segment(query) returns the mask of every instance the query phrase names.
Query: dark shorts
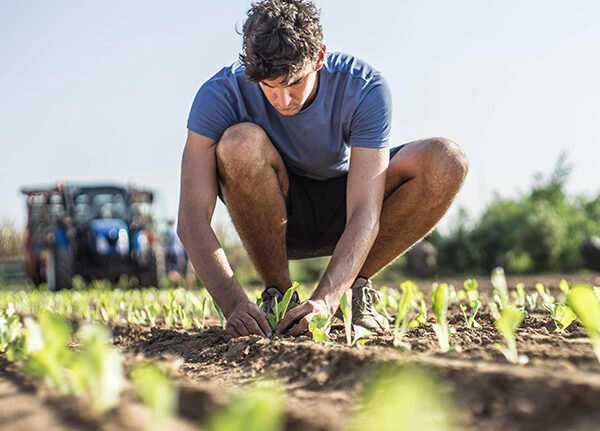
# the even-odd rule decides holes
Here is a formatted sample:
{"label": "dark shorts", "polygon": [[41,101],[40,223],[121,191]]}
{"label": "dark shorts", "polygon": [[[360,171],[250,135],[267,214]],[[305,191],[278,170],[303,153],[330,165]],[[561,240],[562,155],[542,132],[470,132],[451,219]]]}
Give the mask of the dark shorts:
{"label": "dark shorts", "polygon": [[[288,220],[286,241],[287,247],[288,259],[298,259],[331,255],[337,243],[345,228],[346,218],[346,193],[347,175],[327,180],[315,180],[288,172],[289,182],[289,201],[287,206]],[[390,149],[390,159],[405,145],[405,144]],[[219,186],[219,197],[224,203]]]}
{"label": "dark shorts", "polygon": [[[289,201],[288,206],[287,249],[289,259],[298,259],[331,255],[337,243],[345,228],[346,218],[346,191],[347,175],[327,180],[316,180],[288,173],[289,179]],[[404,146],[404,144],[390,149],[390,159]]]}

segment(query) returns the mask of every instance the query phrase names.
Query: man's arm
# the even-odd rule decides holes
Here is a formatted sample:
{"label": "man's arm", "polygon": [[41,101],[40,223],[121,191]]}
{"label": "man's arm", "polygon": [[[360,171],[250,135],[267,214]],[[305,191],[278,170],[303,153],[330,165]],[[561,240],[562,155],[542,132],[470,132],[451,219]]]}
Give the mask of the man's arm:
{"label": "man's arm", "polygon": [[307,330],[311,318],[317,314],[334,314],[338,307],[341,296],[353,283],[364,262],[377,235],[384,193],[386,172],[389,164],[389,148],[374,148],[352,147],[347,186],[347,216],[345,229],[336,246],[329,264],[319,284],[310,300],[289,311],[276,330],[282,332],[289,328],[290,335],[299,335]]}
{"label": "man's arm", "polygon": [[234,275],[223,250],[210,225],[216,202],[218,188],[216,165],[216,141],[202,135],[189,131],[182,161],[180,200],[177,232],[201,281],[219,305],[227,319],[227,329],[233,336],[253,334],[269,336],[271,332],[265,315],[255,304],[251,303]]}

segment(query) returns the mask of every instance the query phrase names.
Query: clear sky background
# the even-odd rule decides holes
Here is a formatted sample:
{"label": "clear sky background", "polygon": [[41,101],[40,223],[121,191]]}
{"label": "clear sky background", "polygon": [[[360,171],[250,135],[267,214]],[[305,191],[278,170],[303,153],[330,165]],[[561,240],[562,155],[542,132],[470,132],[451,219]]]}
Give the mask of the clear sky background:
{"label": "clear sky background", "polygon": [[[600,144],[597,131],[600,124],[600,1],[505,0],[397,1],[319,0],[327,50],[353,53],[383,72],[393,91],[394,115],[392,138],[393,145],[424,137],[439,136],[449,137],[463,146],[470,160],[470,174],[444,224],[447,228],[458,205],[466,206],[475,217],[491,202],[494,190],[504,196],[515,196],[529,188],[534,172],[550,172],[560,152],[565,150],[574,169],[568,184],[568,192],[591,196],[600,193]],[[60,180],[134,182],[157,189],[161,193],[164,213],[175,218],[179,194],[180,161],[186,135],[186,119],[194,96],[201,84],[221,68],[236,61],[241,45],[240,29],[250,2],[246,0],[206,1],[28,1],[0,0],[0,220],[11,220],[22,226],[25,220],[24,201],[18,192],[19,187]],[[218,211],[218,219],[225,219],[223,208]]]}

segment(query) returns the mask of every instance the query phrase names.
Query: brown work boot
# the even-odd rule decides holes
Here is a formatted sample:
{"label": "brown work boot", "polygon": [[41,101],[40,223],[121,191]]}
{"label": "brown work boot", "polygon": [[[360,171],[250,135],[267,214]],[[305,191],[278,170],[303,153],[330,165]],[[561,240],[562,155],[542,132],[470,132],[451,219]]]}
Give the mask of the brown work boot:
{"label": "brown work boot", "polygon": [[[352,293],[352,324],[366,328],[372,332],[380,333],[389,330],[389,322],[385,317],[375,310],[374,305],[379,299],[379,293],[372,288],[372,284],[370,280],[363,277],[358,277],[351,287]],[[344,320],[340,309],[338,309],[335,316],[342,320]]]}
{"label": "brown work boot", "polygon": [[[270,286],[265,288],[261,295],[262,302],[260,306],[261,310],[267,314],[272,313],[275,306],[275,299],[279,305],[283,299],[283,294],[274,286]],[[295,291],[292,295],[287,309],[288,311],[300,304],[298,293]]]}

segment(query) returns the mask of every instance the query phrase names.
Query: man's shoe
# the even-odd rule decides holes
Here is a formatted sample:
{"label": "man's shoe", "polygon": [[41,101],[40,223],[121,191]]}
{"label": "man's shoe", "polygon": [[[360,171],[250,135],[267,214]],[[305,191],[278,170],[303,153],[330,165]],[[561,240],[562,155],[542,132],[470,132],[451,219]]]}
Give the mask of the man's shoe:
{"label": "man's shoe", "polygon": [[[358,277],[351,287],[352,293],[352,323],[356,325],[377,333],[389,330],[389,322],[385,317],[375,310],[374,304],[380,300],[378,292],[372,288],[372,284],[370,280],[363,277]],[[335,316],[343,320],[341,312],[339,308]]]}
{"label": "man's shoe", "polygon": [[[280,305],[283,299],[283,295],[275,286],[271,286],[266,288],[261,295],[262,302],[260,307],[262,311],[266,314],[272,313],[275,306],[275,300]],[[289,310],[299,305],[300,303],[298,294],[295,290],[291,297],[287,310]]]}

